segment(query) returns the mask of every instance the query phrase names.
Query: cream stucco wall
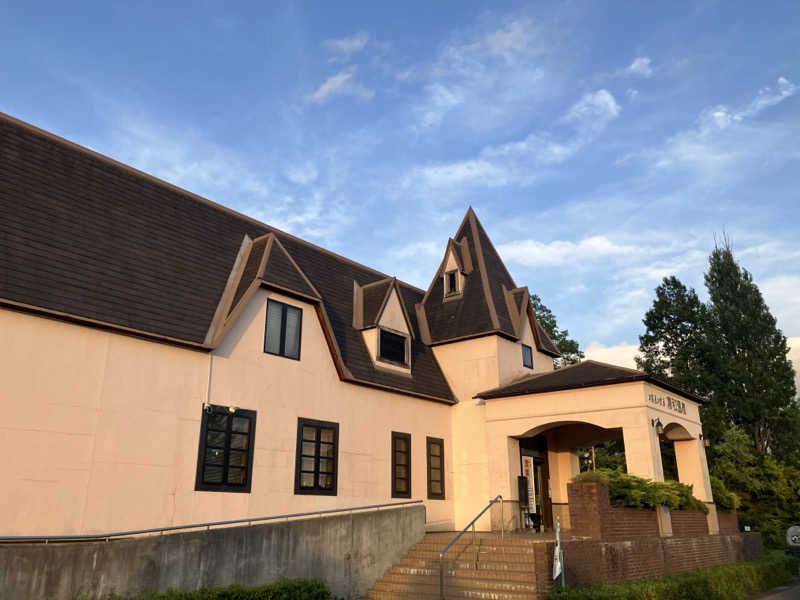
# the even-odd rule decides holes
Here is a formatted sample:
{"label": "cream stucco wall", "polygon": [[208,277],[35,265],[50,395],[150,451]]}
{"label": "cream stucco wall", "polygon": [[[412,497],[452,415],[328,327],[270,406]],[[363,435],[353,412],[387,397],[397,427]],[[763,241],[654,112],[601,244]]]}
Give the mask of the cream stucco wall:
{"label": "cream stucco wall", "polygon": [[[473,397],[478,393],[535,373],[554,369],[552,360],[536,351],[532,333],[528,322],[522,342],[531,345],[534,350],[534,370],[523,367],[520,342],[515,342],[493,335],[435,346],[434,353],[459,403],[452,408],[453,456],[454,454],[453,477],[456,490],[454,513],[457,528],[463,527],[493,497],[499,493],[509,498],[509,489],[516,485],[509,472],[509,453],[516,451],[515,463],[519,462],[518,445],[505,439],[501,440],[492,438],[487,429],[487,402]],[[494,472],[489,443],[498,443],[496,450],[500,455],[494,459],[503,461],[504,466],[499,473]],[[488,515],[477,524],[483,529],[491,528]]]}
{"label": "cream stucco wall", "polygon": [[[96,532],[301,511],[390,501],[390,431],[402,431],[412,435],[412,498],[427,499],[425,436],[445,439],[447,501],[426,500],[430,527],[453,527],[451,418],[448,405],[340,382],[313,306],[280,296],[275,297],[304,309],[300,362],[262,353],[267,293],[259,290],[213,354],[199,352],[0,308],[0,326],[5,342],[0,349],[0,403],[5,417],[0,422],[0,448],[10,474],[0,501],[0,533],[8,535]],[[211,403],[257,410],[252,493],[198,492],[194,490],[202,404],[207,398]],[[340,425],[338,496],[294,496],[294,460],[298,416],[333,421]]]}
{"label": "cream stucco wall", "polygon": [[[499,386],[537,373],[550,372],[554,369],[553,359],[537,350],[530,322],[526,315],[524,322],[521,339],[516,342],[496,336],[497,343],[499,379]],[[533,363],[533,369],[526,368],[522,362],[522,344],[532,347]]]}

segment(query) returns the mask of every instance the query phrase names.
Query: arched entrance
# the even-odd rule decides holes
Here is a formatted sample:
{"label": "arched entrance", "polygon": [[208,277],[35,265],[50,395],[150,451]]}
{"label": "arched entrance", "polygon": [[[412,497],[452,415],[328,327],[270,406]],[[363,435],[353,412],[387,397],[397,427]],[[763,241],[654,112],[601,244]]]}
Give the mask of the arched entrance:
{"label": "arched entrance", "polygon": [[559,518],[564,527],[569,527],[568,504],[566,485],[571,478],[579,472],[579,449],[596,445],[622,436],[622,430],[618,428],[607,429],[594,424],[581,421],[557,421],[538,426],[515,437],[519,450],[519,472],[517,489],[520,506],[519,526],[547,531],[553,528],[555,518]]}

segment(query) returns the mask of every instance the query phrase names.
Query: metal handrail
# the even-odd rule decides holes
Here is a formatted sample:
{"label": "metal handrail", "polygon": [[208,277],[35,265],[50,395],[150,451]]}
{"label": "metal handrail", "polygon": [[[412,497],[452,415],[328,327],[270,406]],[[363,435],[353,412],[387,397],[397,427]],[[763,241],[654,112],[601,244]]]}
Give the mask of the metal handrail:
{"label": "metal handrail", "polygon": [[187,529],[197,529],[204,528],[209,531],[211,527],[243,523],[249,523],[285,519],[313,516],[319,516],[336,513],[395,507],[422,503],[424,500],[411,500],[399,502],[368,505],[346,508],[328,509],[306,512],[218,521],[126,531],[94,534],[78,534],[43,536],[0,536],[0,542],[42,542],[47,543],[51,541],[92,541],[136,535],[180,530]]}
{"label": "metal handrail", "polygon": [[500,501],[501,516],[500,520],[501,526],[501,540],[504,539],[504,521],[503,496],[499,494],[488,502],[486,506],[461,530],[457,533],[439,553],[440,579],[440,596],[441,600],[445,600],[444,589],[444,555],[457,540],[471,527],[472,533],[473,546],[475,553],[475,558],[474,562],[476,570],[478,567],[478,549],[476,543],[476,538],[475,523],[489,508],[497,502]]}

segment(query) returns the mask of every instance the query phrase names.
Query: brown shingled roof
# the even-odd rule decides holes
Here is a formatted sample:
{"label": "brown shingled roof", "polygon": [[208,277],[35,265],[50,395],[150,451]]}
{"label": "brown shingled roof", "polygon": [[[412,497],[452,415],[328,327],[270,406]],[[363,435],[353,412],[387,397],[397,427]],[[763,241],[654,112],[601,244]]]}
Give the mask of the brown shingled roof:
{"label": "brown shingled roof", "polygon": [[[520,337],[514,303],[520,308],[520,296],[514,296],[511,303],[507,295],[508,291],[516,292],[525,289],[517,287],[473,210],[469,208],[454,238],[454,244],[448,243],[446,254],[423,299],[421,308],[416,311],[426,319],[428,333],[427,342],[433,345],[450,341],[483,335],[498,334],[515,340]],[[447,253],[456,246],[462,246],[469,254],[467,258],[472,267],[466,277],[460,298],[444,301],[444,284],[442,276]],[[556,347],[541,327],[532,312],[527,310],[533,327],[538,350],[555,357],[561,356]]]}
{"label": "brown shingled roof", "polygon": [[[268,285],[311,298],[322,297],[316,304],[338,371],[344,380],[451,403],[456,401],[430,349],[420,342],[416,313],[409,309],[422,300],[423,292],[405,283],[396,282],[415,336],[411,346],[412,377],[375,369],[359,331],[352,326],[354,281],[363,286],[387,276],[8,116],[0,115],[0,304],[208,350],[216,314],[228,293],[233,318],[238,303],[257,285]],[[271,232],[280,251],[267,261],[261,279],[252,277]],[[246,259],[241,256],[245,235],[254,240]],[[231,284],[238,259],[243,261],[241,277]]]}
{"label": "brown shingled roof", "polygon": [[479,393],[476,398],[489,399],[549,392],[639,381],[645,381],[661,387],[691,400],[702,403],[704,399],[691,393],[684,391],[670,383],[651,376],[641,371],[591,360],[587,360],[564,368],[534,375],[503,386]]}

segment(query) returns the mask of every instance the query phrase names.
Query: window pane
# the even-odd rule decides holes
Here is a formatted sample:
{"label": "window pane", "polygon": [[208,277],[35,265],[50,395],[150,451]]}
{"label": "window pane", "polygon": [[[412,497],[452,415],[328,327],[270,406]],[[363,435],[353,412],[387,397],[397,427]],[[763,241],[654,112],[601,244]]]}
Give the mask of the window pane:
{"label": "window pane", "polygon": [[225,439],[226,435],[224,432],[208,431],[207,434],[207,445],[219,448],[224,448],[225,444]]}
{"label": "window pane", "polygon": [[431,469],[430,473],[430,477],[431,481],[441,481],[441,471],[438,469]]}
{"label": "window pane", "polygon": [[431,493],[435,495],[441,495],[442,493],[442,488],[441,483],[437,481],[437,482],[432,481],[431,484]]}
{"label": "window pane", "polygon": [[279,354],[280,350],[280,339],[281,327],[282,309],[283,305],[273,301],[268,301],[267,310],[267,320],[265,342],[265,351],[270,353]]}
{"label": "window pane", "polygon": [[320,441],[325,442],[332,443],[334,439],[334,430],[325,428],[320,430]]}
{"label": "window pane", "polygon": [[286,313],[285,348],[285,356],[293,358],[299,358],[300,334],[300,326],[301,312],[298,308],[286,306]]}
{"label": "window pane", "polygon": [[334,457],[334,449],[333,444],[329,444],[321,443],[320,446],[320,456],[325,457]]}
{"label": "window pane", "polygon": [[302,447],[302,455],[305,456],[311,456],[311,457],[315,456],[315,443],[311,442],[303,442]]}
{"label": "window pane", "polygon": [[333,475],[319,475],[319,487],[323,489],[333,489]]}
{"label": "window pane", "polygon": [[301,479],[300,483],[301,487],[306,488],[314,488],[314,473],[301,473]]}
{"label": "window pane", "polygon": [[206,466],[204,469],[204,474],[203,478],[204,482],[209,483],[222,483],[223,471],[223,467],[219,466]]}
{"label": "window pane", "polygon": [[522,345],[522,349],[523,365],[528,368],[532,368],[533,364],[532,351],[531,347],[526,345]]}
{"label": "window pane", "polygon": [[249,436],[244,434],[231,434],[231,448],[240,449],[247,449],[249,442]]}
{"label": "window pane", "polygon": [[247,467],[247,452],[231,450],[229,456],[229,465],[239,467]]}
{"label": "window pane", "polygon": [[320,459],[319,464],[319,471],[325,473],[333,473],[333,459]]}
{"label": "window pane", "polygon": [[312,427],[303,427],[303,439],[310,441],[316,441],[316,435],[317,429]]}
{"label": "window pane", "polygon": [[441,466],[441,457],[437,456],[432,456],[430,462],[431,468],[440,468]]}
{"label": "window pane", "polygon": [[402,336],[384,330],[380,330],[380,357],[398,363],[405,364],[406,356],[405,350],[406,338]]}
{"label": "window pane", "polygon": [[208,429],[211,429],[221,431],[226,431],[227,427],[228,416],[223,414],[212,414],[208,416],[207,425]]}
{"label": "window pane", "polygon": [[398,451],[402,452],[406,452],[407,450],[407,440],[404,438],[397,437],[399,438],[395,438],[395,449]]}
{"label": "window pane", "polygon": [[405,479],[396,479],[395,482],[395,488],[397,492],[401,492],[403,493],[408,491],[407,487],[407,483]]}
{"label": "window pane", "polygon": [[233,417],[232,428],[233,431],[238,432],[249,433],[250,420],[248,418],[240,417]]}
{"label": "window pane", "polygon": [[435,443],[431,443],[429,447],[430,454],[433,456],[440,456],[441,454],[441,448],[439,444]]}
{"label": "window pane", "polygon": [[227,483],[232,484],[238,484],[240,485],[245,483],[245,469],[241,468],[235,468],[231,467],[228,471]]}
{"label": "window pane", "polygon": [[224,451],[220,449],[215,449],[207,448],[205,454],[205,465],[222,465],[224,460]]}
{"label": "window pane", "polygon": [[404,453],[396,452],[395,455],[395,460],[396,464],[401,465],[405,465],[408,463],[407,459],[407,455]]}
{"label": "window pane", "polygon": [[407,478],[408,476],[408,471],[406,466],[398,465],[396,467],[396,477],[401,478]]}

